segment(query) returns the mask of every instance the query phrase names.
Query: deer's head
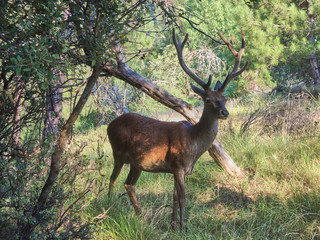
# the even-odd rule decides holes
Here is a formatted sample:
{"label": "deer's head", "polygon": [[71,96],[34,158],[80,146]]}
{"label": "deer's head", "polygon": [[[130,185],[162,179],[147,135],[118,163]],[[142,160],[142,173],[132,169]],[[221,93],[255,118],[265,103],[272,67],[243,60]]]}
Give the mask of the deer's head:
{"label": "deer's head", "polygon": [[241,60],[241,58],[245,48],[245,39],[243,30],[241,30],[242,40],[242,44],[241,48],[238,53],[233,47],[233,34],[231,41],[226,40],[220,32],[219,33],[220,38],[225,42],[229,49],[235,57],[235,63],[232,71],[227,76],[223,83],[218,80],[213,90],[210,88],[212,80],[212,75],[210,75],[207,84],[203,81],[192,72],[186,65],[183,59],[182,52],[185,45],[188,39],[188,33],[181,44],[180,37],[176,38],[175,29],[173,29],[173,42],[176,48],[178,55],[179,62],[184,71],[202,88],[199,88],[191,84],[193,91],[202,97],[204,104],[204,108],[210,112],[215,118],[224,119],[228,117],[229,113],[225,106],[226,100],[224,93],[227,86],[231,80],[239,75],[244,71],[248,64],[248,61],[238,72],[237,70],[239,67]]}
{"label": "deer's head", "polygon": [[213,90],[209,87],[211,83],[211,75],[206,86],[202,89],[197,87],[192,84],[191,83],[191,87],[195,93],[197,93],[203,100],[204,104],[204,108],[208,113],[212,114],[212,117],[220,119],[225,119],[228,117],[229,113],[225,106],[226,100],[226,99],[222,92],[218,91],[219,86],[221,86],[221,82],[217,82],[217,83],[214,90]]}

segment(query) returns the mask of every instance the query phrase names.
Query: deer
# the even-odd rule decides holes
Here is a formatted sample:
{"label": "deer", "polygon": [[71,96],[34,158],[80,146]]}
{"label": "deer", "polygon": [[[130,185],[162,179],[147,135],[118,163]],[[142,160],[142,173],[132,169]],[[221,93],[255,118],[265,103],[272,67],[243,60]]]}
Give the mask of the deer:
{"label": "deer", "polygon": [[137,215],[141,214],[140,208],[135,191],[135,186],[140,176],[142,171],[157,173],[168,173],[173,174],[174,181],[173,202],[171,226],[174,230],[177,226],[178,216],[178,205],[180,209],[180,228],[184,229],[186,199],[185,194],[185,176],[191,174],[197,161],[203,153],[207,151],[212,144],[218,132],[218,124],[220,119],[223,120],[228,119],[229,113],[225,106],[226,100],[224,93],[226,88],[230,81],[238,76],[246,69],[248,62],[238,71],[243,53],[245,48],[245,38],[243,30],[241,30],[242,42],[241,49],[237,52],[233,46],[233,34],[230,42],[219,32],[220,37],[234,56],[235,62],[232,71],[228,74],[223,82],[217,81],[213,90],[210,88],[212,80],[212,74],[206,83],[197,76],[188,68],[183,59],[183,49],[188,40],[188,35],[187,33],[182,43],[179,37],[177,37],[173,28],[172,36],[173,42],[177,52],[179,62],[182,68],[201,88],[196,86],[191,83],[191,87],[194,92],[201,97],[204,105],[202,114],[199,121],[194,125],[187,121],[172,122],[162,121],[147,117],[134,113],[127,113],[120,116],[113,120],[109,125],[107,129],[108,138],[112,148],[114,161],[114,167],[110,179],[108,196],[112,195],[116,180],[124,164],[129,164],[130,168],[129,173],[125,181],[124,186]]}

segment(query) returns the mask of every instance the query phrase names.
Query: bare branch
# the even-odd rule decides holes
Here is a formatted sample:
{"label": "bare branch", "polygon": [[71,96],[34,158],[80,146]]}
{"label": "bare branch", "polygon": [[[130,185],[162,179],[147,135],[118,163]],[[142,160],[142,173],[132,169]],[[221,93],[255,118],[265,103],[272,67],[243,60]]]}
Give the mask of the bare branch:
{"label": "bare branch", "polygon": [[56,230],[60,228],[62,225],[64,221],[64,217],[67,213],[67,212],[71,210],[75,204],[85,197],[85,196],[89,191],[90,193],[91,188],[90,187],[84,191],[74,202],[69,205],[65,211],[64,211],[59,220],[59,222],[56,227]]}
{"label": "bare branch", "polygon": [[217,40],[210,35],[199,29],[200,28],[195,27],[193,22],[189,19],[185,17],[181,16],[181,17],[189,22],[190,26],[199,32],[208,37],[213,41],[217,43],[222,45],[223,43]]}
{"label": "bare branch", "polygon": [[[52,87],[53,89],[62,88],[67,88],[79,86],[84,84],[87,83],[87,79],[77,78],[69,78],[68,80],[59,85],[53,86]],[[70,81],[72,81],[73,80],[81,80],[80,82],[73,84],[67,85],[63,85]]]}
{"label": "bare branch", "polygon": [[131,13],[138,7],[147,1],[145,0],[138,0],[138,1],[128,8],[118,20],[118,22],[121,22],[122,19]]}
{"label": "bare branch", "polygon": [[8,43],[11,42],[3,36],[1,32],[0,34],[0,38],[4,41]]}
{"label": "bare branch", "polygon": [[116,203],[118,201],[125,195],[126,195],[126,193],[122,193],[116,200],[114,200],[107,210],[104,210],[104,212],[94,217],[92,220],[99,220],[95,223],[97,224],[101,222],[105,219],[107,218],[107,214],[110,210]]}

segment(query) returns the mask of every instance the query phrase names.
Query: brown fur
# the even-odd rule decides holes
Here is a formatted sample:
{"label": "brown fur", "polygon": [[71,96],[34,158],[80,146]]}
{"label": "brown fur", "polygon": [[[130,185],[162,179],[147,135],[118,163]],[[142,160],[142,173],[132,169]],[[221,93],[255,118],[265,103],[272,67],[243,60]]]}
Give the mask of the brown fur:
{"label": "brown fur", "polygon": [[174,29],[173,32],[173,41],[178,53],[178,58],[181,66],[190,77],[202,87],[201,89],[191,84],[192,90],[202,97],[204,104],[204,109],[200,120],[197,124],[193,125],[185,121],[179,122],[165,122],[141,116],[133,113],[125,114],[117,118],[108,125],[108,135],[113,150],[114,160],[114,168],[110,178],[109,189],[109,195],[112,193],[115,182],[122,168],[123,164],[130,164],[130,169],[129,174],[125,182],[125,187],[137,214],[141,211],[135,193],[135,185],[142,171],[155,172],[165,172],[174,174],[174,184],[172,226],[175,229],[177,222],[177,209],[179,204],[180,210],[180,223],[182,230],[184,227],[184,213],[186,201],[185,196],[185,187],[184,180],[186,175],[191,173],[195,164],[198,159],[212,144],[218,132],[218,120],[227,118],[229,114],[225,106],[225,97],[222,95],[226,87],[231,80],[242,73],[246,67],[247,63],[241,70],[237,72],[245,46],[244,34],[241,30],[242,40],[242,46],[239,52],[235,51],[230,43],[219,33],[221,37],[235,57],[235,64],[233,70],[226,78],[222,85],[219,80],[215,86],[214,90],[210,90],[212,75],[206,84],[194,74],[190,70],[184,63],[182,55],[182,51],[187,41],[188,35],[183,42],[176,39]]}
{"label": "brown fur", "polygon": [[108,133],[114,156],[118,160],[124,163],[129,163],[134,165],[135,167],[144,171],[153,172],[164,172],[173,173],[176,167],[185,167],[182,162],[176,162],[176,160],[181,159],[190,148],[191,129],[191,125],[184,122],[164,122],[141,116],[133,113],[125,114],[111,122],[108,128]]}
{"label": "brown fur", "polygon": [[177,207],[180,206],[180,224],[183,229],[184,225],[185,193],[184,181],[185,175],[191,174],[195,164],[199,157],[209,148],[216,136],[218,129],[218,118],[224,119],[229,115],[224,104],[225,99],[222,95],[211,90],[196,90],[198,94],[202,96],[205,102],[203,113],[199,122],[195,126],[186,121],[176,122],[165,122],[146,117],[133,113],[125,114],[117,118],[108,125],[108,135],[113,150],[114,162],[114,168],[110,178],[109,189],[109,195],[111,195],[117,178],[123,165],[130,164],[130,171],[125,183],[125,187],[132,203],[137,214],[141,213],[135,192],[135,185],[142,171],[172,173],[174,176],[174,197],[172,223],[174,229],[177,223]]}

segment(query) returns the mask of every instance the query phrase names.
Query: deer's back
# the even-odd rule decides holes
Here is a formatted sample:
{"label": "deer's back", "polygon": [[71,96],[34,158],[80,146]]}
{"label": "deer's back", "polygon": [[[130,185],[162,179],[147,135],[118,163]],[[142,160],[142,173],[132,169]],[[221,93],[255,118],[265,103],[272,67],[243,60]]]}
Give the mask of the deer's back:
{"label": "deer's back", "polygon": [[175,165],[184,164],[178,160],[189,154],[192,150],[190,146],[190,132],[191,124],[187,122],[165,122],[145,117],[138,114],[131,113],[125,114],[117,118],[108,125],[108,135],[114,154],[115,160],[134,164],[136,167],[145,171],[160,172],[172,172],[172,168],[178,167]]}

